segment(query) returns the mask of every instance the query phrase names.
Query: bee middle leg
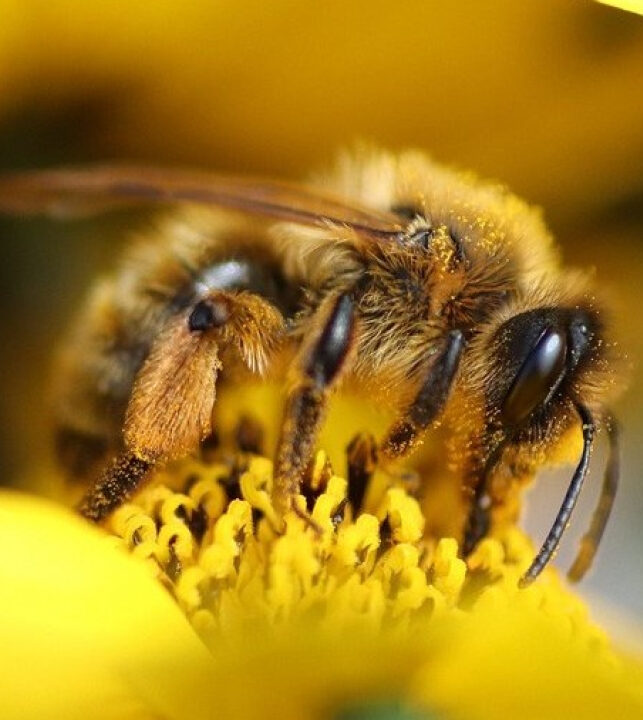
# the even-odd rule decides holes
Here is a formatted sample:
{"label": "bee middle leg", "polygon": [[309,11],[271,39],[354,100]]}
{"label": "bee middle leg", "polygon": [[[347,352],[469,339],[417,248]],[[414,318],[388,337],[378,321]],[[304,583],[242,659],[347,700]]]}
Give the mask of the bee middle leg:
{"label": "bee middle leg", "polygon": [[346,448],[347,460],[348,488],[348,500],[351,505],[354,515],[359,514],[362,510],[368,487],[377,465],[378,457],[378,445],[373,435],[366,433],[360,433],[354,437]]}
{"label": "bee middle leg", "polygon": [[312,457],[319,428],[323,420],[329,397],[336,384],[342,370],[346,369],[355,332],[355,304],[349,294],[343,293],[323,305],[318,312],[323,327],[314,342],[304,344],[293,365],[291,380],[291,389],[288,398],[277,451],[275,479],[275,503],[282,513],[292,509],[298,512],[293,500],[299,491],[302,475]]}

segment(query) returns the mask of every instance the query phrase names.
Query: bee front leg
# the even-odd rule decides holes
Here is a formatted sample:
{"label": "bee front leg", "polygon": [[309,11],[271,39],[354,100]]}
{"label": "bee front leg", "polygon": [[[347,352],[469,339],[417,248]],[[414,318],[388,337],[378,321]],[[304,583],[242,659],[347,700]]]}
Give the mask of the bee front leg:
{"label": "bee front leg", "polygon": [[293,500],[300,488],[302,474],[312,457],[319,428],[323,420],[329,396],[336,385],[341,372],[346,369],[355,332],[355,311],[354,302],[350,295],[344,293],[325,302],[317,313],[322,328],[313,342],[305,343],[294,362],[290,379],[292,388],[288,397],[277,453],[275,480],[275,504],[282,513],[292,509],[298,512]]}
{"label": "bee front leg", "polygon": [[[481,540],[487,536],[491,526],[492,501],[487,488],[487,480],[490,470],[485,468],[482,479],[477,484],[472,494],[465,524],[462,545],[462,555],[466,558],[471,554]],[[496,462],[487,464],[489,468]]]}
{"label": "bee front leg", "polygon": [[448,334],[443,351],[431,365],[415,397],[399,419],[390,429],[381,445],[381,453],[384,458],[391,460],[409,455],[417,446],[422,434],[442,412],[445,406],[455,379],[465,345],[463,333],[459,330],[453,330]]}

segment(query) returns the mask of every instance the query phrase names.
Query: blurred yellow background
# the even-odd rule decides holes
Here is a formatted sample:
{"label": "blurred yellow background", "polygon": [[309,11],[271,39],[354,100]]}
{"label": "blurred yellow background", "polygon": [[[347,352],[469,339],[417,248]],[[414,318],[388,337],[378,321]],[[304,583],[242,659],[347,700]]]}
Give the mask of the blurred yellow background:
{"label": "blurred yellow background", "polygon": [[[109,0],[0,0],[0,169],[103,159],[134,159],[297,177],[330,161],[338,148],[363,138],[393,149],[417,145],[442,160],[499,179],[543,209],[571,264],[596,267],[601,287],[611,287],[623,342],[635,363],[633,387],[618,408],[626,428],[623,489],[594,574],[584,586],[585,593],[599,592],[643,617],[643,577],[640,566],[643,510],[642,377],[636,361],[643,356],[643,93],[643,17],[587,1],[509,0],[442,2],[377,0],[305,2],[290,0],[158,0],[131,4]],[[112,265],[115,248],[123,243],[123,227],[142,220],[117,216],[98,223],[78,222],[66,227],[44,222],[1,219],[1,309],[0,450],[3,483],[19,482],[47,439],[45,391],[52,347],[95,273]],[[539,482],[530,504],[527,527],[541,534],[561,496],[566,473]],[[591,490],[579,510],[578,535],[594,499]]]}

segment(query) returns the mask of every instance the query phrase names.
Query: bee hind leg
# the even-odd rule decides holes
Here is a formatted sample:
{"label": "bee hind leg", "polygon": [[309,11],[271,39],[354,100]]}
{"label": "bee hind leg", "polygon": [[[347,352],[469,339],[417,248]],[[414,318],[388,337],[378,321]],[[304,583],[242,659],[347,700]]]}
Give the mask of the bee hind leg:
{"label": "bee hind leg", "polygon": [[300,488],[302,475],[312,458],[317,434],[323,420],[330,394],[336,386],[340,375],[347,367],[352,343],[355,333],[355,305],[349,294],[344,293],[325,302],[317,312],[321,329],[312,342],[305,342],[292,365],[290,376],[290,391],[287,401],[277,452],[275,479],[275,504],[281,513],[292,510],[314,527],[315,523],[293,502]]}
{"label": "bee hind leg", "polygon": [[125,452],[115,458],[102,473],[82,501],[79,507],[80,514],[90,521],[100,522],[130,497],[144,479],[148,472],[152,468],[152,464],[137,457],[133,453]]}
{"label": "bee hind leg", "polygon": [[251,294],[213,291],[182,313],[170,319],[154,342],[148,356],[136,377],[126,412],[123,435],[125,450],[101,474],[81,504],[80,513],[98,523],[131,496],[146,478],[157,462],[181,458],[193,453],[212,432],[212,412],[215,400],[217,376],[221,368],[219,348],[236,344],[242,359],[251,370],[261,364],[278,337],[282,324],[281,315],[264,301]]}

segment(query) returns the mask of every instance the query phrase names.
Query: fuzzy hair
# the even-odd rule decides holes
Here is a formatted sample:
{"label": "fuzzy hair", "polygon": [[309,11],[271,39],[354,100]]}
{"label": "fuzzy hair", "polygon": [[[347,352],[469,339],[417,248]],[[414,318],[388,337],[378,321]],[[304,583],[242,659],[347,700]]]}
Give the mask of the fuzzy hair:
{"label": "fuzzy hair", "polygon": [[[377,242],[339,224],[313,228],[192,206],[160,219],[158,227],[129,247],[116,272],[96,285],[63,350],[56,392],[56,409],[59,425],[105,438],[113,447],[119,444],[126,405],[140,369],[173,315],[173,302],[204,268],[223,259],[241,256],[278,265],[290,286],[301,290],[301,306],[286,329],[289,337],[277,362],[286,367],[306,337],[319,334],[321,318],[315,313],[325,298],[343,292],[354,292],[358,301],[357,335],[345,381],[374,391],[402,414],[408,410],[421,376],[436,358],[450,328],[463,328],[468,341],[460,377],[446,415],[453,430],[452,457],[465,458],[476,453],[475,440],[487,421],[483,392],[492,383],[508,381],[494,363],[493,338],[498,328],[512,315],[545,305],[578,304],[593,308],[588,281],[575,279],[560,269],[559,253],[538,212],[498,184],[437,164],[421,152],[409,151],[395,155],[365,147],[341,156],[332,172],[311,178],[312,186],[383,212],[406,206],[418,211],[403,237]],[[573,389],[596,413],[615,395],[614,346],[606,336],[595,359],[575,375]],[[260,323],[252,333],[238,337],[236,355],[221,349],[224,379],[227,364],[238,362],[254,372],[273,374],[274,338],[263,343]],[[424,228],[431,231],[430,249],[414,247],[413,232]],[[464,258],[456,258],[458,246]]]}

